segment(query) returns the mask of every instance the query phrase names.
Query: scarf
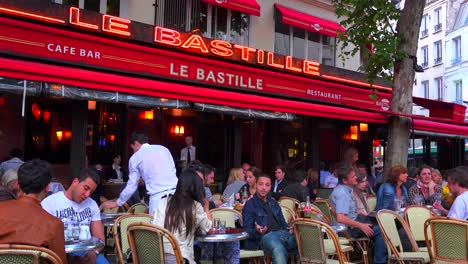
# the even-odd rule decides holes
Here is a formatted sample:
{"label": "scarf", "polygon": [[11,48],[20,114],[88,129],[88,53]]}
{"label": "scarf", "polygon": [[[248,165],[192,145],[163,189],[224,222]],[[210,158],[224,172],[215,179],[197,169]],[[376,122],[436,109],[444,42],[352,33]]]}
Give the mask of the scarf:
{"label": "scarf", "polygon": [[428,185],[423,183],[419,180],[417,182],[418,189],[419,187],[420,192],[424,197],[425,201],[426,200],[428,199],[430,195],[429,194],[429,187]]}

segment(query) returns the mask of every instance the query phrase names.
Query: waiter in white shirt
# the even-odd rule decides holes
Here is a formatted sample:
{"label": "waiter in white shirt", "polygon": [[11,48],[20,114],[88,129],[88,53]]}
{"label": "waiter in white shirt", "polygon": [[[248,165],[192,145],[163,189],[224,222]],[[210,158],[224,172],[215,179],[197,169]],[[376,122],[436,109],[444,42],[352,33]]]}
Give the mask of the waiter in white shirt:
{"label": "waiter in white shirt", "polygon": [[183,161],[183,165],[181,165],[185,168],[191,161],[196,160],[196,148],[197,147],[193,146],[193,139],[191,136],[187,136],[185,139],[186,148],[185,146],[181,151],[180,160]]}
{"label": "waiter in white shirt", "polygon": [[148,136],[143,132],[134,131],[130,138],[130,145],[134,152],[129,161],[129,179],[126,186],[120,194],[119,198],[115,201],[107,201],[102,204],[106,208],[112,208],[123,205],[132,195],[137,190],[140,177],[142,177],[146,185],[147,192],[150,197],[149,206],[149,213],[153,214],[159,200],[163,197],[174,193],[178,180],[176,176],[176,171],[174,161],[169,150],[165,147],[161,145],[152,145],[148,144]]}

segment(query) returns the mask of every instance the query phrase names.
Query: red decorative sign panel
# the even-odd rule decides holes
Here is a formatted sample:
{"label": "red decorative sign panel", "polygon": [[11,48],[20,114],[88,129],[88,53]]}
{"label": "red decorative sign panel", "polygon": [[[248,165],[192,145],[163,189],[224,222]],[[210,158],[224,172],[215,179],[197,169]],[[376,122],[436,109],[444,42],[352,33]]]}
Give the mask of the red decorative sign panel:
{"label": "red decorative sign panel", "polygon": [[152,78],[162,78],[246,91],[251,92],[272,94],[298,98],[302,100],[311,100],[371,109],[388,110],[390,101],[390,94],[382,94],[377,102],[369,98],[369,90],[357,88],[352,88],[348,86],[249,67],[164,50],[126,43],[105,38],[96,37],[8,19],[0,17],[0,52],[29,57],[49,60],[87,67],[132,73]]}

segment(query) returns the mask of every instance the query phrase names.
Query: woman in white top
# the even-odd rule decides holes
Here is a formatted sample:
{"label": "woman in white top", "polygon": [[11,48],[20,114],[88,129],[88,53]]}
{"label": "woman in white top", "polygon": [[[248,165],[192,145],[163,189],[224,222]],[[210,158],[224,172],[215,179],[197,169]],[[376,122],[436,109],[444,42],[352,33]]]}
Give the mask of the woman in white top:
{"label": "woman in white top", "polygon": [[[205,198],[205,194],[202,181],[195,171],[186,168],[180,175],[174,195],[169,196],[161,199],[155,211],[154,218],[154,224],[161,226],[167,229],[174,235],[178,242],[182,255],[186,263],[195,264],[193,245],[196,230],[198,230],[204,233],[208,232],[212,226],[212,218],[209,209],[209,203]],[[164,246],[165,252],[173,253],[172,247],[168,241],[165,241]],[[166,263],[176,263],[174,256],[170,254],[166,254]]]}

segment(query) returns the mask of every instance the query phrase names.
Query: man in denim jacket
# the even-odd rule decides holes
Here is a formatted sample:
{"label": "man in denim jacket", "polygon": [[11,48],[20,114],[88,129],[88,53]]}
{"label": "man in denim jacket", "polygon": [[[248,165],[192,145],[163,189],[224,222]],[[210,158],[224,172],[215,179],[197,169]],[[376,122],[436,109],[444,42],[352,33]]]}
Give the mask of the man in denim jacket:
{"label": "man in denim jacket", "polygon": [[265,251],[266,255],[271,255],[273,264],[283,264],[287,263],[288,252],[297,248],[296,242],[294,237],[288,230],[288,226],[283,216],[280,206],[274,199],[270,197],[269,193],[271,189],[271,180],[269,176],[262,173],[257,179],[257,188],[256,192],[251,199],[247,201],[243,209],[243,219],[244,229],[249,233],[249,237],[245,242],[245,249],[250,250],[256,250],[261,249]]}

